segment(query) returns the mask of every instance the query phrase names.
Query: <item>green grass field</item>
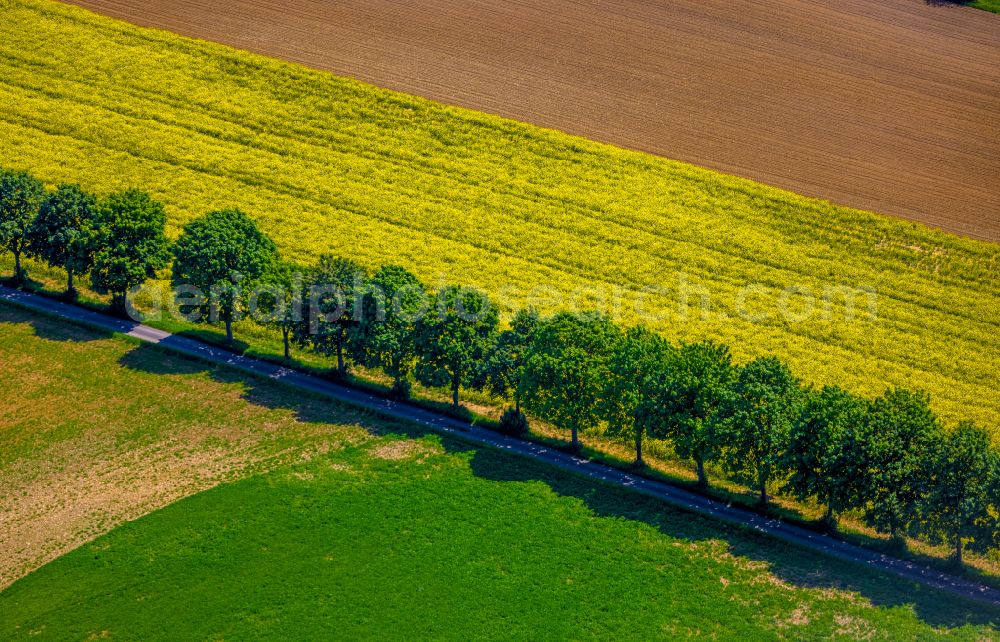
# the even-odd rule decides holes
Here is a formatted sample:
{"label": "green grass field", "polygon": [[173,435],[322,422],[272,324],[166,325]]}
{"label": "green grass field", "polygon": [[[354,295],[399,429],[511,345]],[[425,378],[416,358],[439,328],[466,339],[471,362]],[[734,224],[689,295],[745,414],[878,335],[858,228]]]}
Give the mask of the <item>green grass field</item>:
{"label": "green grass field", "polygon": [[[67,471],[75,484],[87,481],[77,470],[101,469],[116,461],[125,471],[116,506],[127,504],[151,482],[183,484],[183,478],[163,477],[164,460],[198,460],[212,450],[260,454],[258,465],[233,472],[212,487],[123,524],[15,582],[0,594],[0,639],[160,639],[475,638],[650,638],[711,637],[718,639],[990,639],[1000,611],[833,561],[669,508],[650,499],[608,488],[500,453],[477,449],[260,380],[0,305],[0,372],[17,406],[0,410],[0,485],[16,503],[37,488],[89,506],[59,482]],[[9,511],[0,526],[0,542],[13,526]],[[138,452],[162,453],[163,458],[131,456]],[[26,528],[45,519],[33,514]],[[179,434],[186,448],[172,444]]]}
{"label": "green grass field", "polygon": [[[576,288],[591,288],[583,300],[621,297],[623,323],[635,322],[634,295],[654,284],[666,289],[646,295],[643,309],[659,316],[654,326],[673,339],[720,338],[742,359],[771,352],[783,356],[808,382],[840,384],[871,396],[894,384],[931,391],[935,406],[950,422],[966,417],[996,428],[1000,423],[996,362],[1000,359],[1000,246],[951,236],[897,220],[832,205],[694,167],[388,91],[289,64],[118,22],[44,0],[0,0],[0,152],[5,165],[29,170],[50,183],[75,181],[101,194],[133,185],[146,188],[168,205],[171,235],[186,221],[216,207],[239,206],[255,217],[289,257],[305,262],[326,251],[349,256],[371,267],[390,261],[402,263],[435,287],[444,279],[482,287],[522,301],[537,284],[552,286],[566,301]],[[829,321],[817,311],[805,322],[788,322],[775,312],[781,290],[795,285],[819,295],[825,288],[870,286],[878,292],[878,319],[845,320],[844,300],[835,295]],[[685,317],[678,312],[682,274],[691,288],[690,301],[698,304],[703,286],[712,301],[707,319],[695,308]],[[749,297],[748,312],[769,314],[755,323],[739,315],[739,291],[750,283],[765,289]],[[796,313],[806,305],[796,293],[789,302]]]}

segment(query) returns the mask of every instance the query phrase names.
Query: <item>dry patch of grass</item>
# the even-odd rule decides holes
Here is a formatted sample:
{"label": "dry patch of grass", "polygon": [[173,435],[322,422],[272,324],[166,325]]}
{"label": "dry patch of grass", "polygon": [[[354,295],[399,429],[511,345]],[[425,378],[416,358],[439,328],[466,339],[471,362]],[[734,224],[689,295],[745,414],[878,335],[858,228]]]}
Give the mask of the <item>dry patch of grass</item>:
{"label": "dry patch of grass", "polygon": [[833,616],[836,627],[835,633],[840,636],[844,636],[850,639],[859,641],[872,639],[875,635],[875,630],[869,623],[862,619],[849,614],[839,613]]}
{"label": "dry patch of grass", "polygon": [[403,440],[392,440],[379,444],[370,450],[371,454],[378,459],[389,460],[423,459],[427,456],[434,454],[439,454],[441,450],[435,448],[429,444],[421,441]]}
{"label": "dry patch of grass", "polygon": [[784,619],[777,622],[778,628],[799,627],[807,626],[810,622],[812,617],[811,608],[809,604],[802,602]]}
{"label": "dry patch of grass", "polygon": [[[60,468],[52,468],[26,479],[5,471],[0,474],[3,499],[0,508],[0,589],[18,578],[124,522],[132,520],[182,498],[253,472],[263,471],[296,458],[307,446],[282,448],[274,439],[274,428],[249,431],[239,440],[228,440],[225,426],[219,433],[206,426],[203,431],[185,430],[171,437],[145,446],[120,448],[109,442],[93,449],[91,439],[85,435],[47,451],[43,455],[71,449],[78,455]],[[198,443],[208,435],[222,439],[218,446],[203,446]]]}
{"label": "dry patch of grass", "polygon": [[0,374],[8,390],[0,421],[0,526],[0,590],[31,571],[123,523],[213,486],[285,463],[304,460],[373,438],[351,410],[318,400],[294,399],[291,391],[264,382],[250,392],[242,384],[182,358],[5,307],[0,309]]}

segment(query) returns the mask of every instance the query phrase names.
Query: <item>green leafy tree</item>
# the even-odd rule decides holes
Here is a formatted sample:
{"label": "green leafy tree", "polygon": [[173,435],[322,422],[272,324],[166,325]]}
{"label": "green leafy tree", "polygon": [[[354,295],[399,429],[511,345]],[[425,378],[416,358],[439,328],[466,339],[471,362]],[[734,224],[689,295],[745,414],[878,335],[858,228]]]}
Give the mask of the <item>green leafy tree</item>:
{"label": "green leafy tree", "polygon": [[45,260],[49,266],[65,268],[67,275],[66,295],[71,298],[75,297],[74,276],[88,271],[93,264],[95,251],[95,216],[97,205],[97,199],[76,185],[60,185],[55,192],[48,194],[41,204],[38,213],[28,231],[27,254]]}
{"label": "green leafy tree", "polygon": [[649,419],[650,432],[655,436],[671,440],[679,457],[692,460],[696,466],[699,487],[705,488],[709,485],[704,465],[719,455],[719,444],[713,432],[720,408],[736,375],[727,346],[708,341],[682,345],[674,353],[668,367],[656,377],[645,382],[649,388],[648,401],[643,408]]}
{"label": "green leafy tree", "polygon": [[305,283],[306,289],[303,293],[302,322],[296,325],[296,338],[300,344],[310,344],[318,353],[337,356],[337,376],[344,376],[347,371],[345,355],[350,352],[349,344],[353,336],[352,329],[359,325],[358,302],[365,291],[368,276],[364,268],[353,260],[329,255],[320,256],[318,264],[306,276]]}
{"label": "green leafy tree", "polygon": [[0,169],[0,246],[13,253],[15,261],[14,284],[20,284],[24,282],[26,275],[21,265],[21,257],[27,246],[29,228],[37,215],[42,201],[45,195],[45,188],[42,182],[25,172]]}
{"label": "green leafy tree", "polygon": [[903,536],[909,531],[917,516],[917,508],[927,491],[932,449],[942,432],[940,423],[930,407],[929,394],[894,388],[873,401],[866,416],[870,472],[867,482],[867,494],[870,500],[865,513],[866,522],[880,532],[888,533],[898,546],[904,545]]}
{"label": "green leafy tree", "polygon": [[991,459],[992,466],[989,472],[987,486],[987,494],[990,499],[990,506],[989,510],[993,528],[991,533],[986,528],[976,537],[973,543],[975,550],[980,551],[989,547],[992,541],[994,550],[1000,547],[1000,451],[994,442]]}
{"label": "green leafy tree", "polygon": [[869,465],[868,440],[865,430],[866,402],[837,387],[826,387],[810,393],[802,411],[792,426],[787,455],[787,466],[791,473],[786,487],[800,500],[814,498],[827,507],[825,521],[830,528],[834,526],[837,513],[864,505],[866,498],[865,481]]}
{"label": "green leafy tree", "polygon": [[626,331],[608,360],[610,372],[603,395],[603,412],[611,434],[627,436],[633,440],[635,451],[635,467],[643,466],[643,439],[659,421],[658,413],[649,413],[656,391],[654,382],[663,378],[672,358],[673,346],[666,340],[643,326],[635,326]]}
{"label": "green leafy tree", "polygon": [[526,360],[522,381],[524,405],[534,413],[558,427],[571,430],[573,450],[579,450],[579,431],[598,425],[601,419],[601,405],[606,383],[611,375],[609,360],[620,338],[620,331],[604,316],[590,313],[578,314],[564,312],[542,321],[537,329]]}
{"label": "green leafy tree", "polygon": [[931,476],[928,494],[919,505],[921,517],[917,528],[934,543],[949,542],[953,551],[953,562],[958,566],[962,565],[963,548],[981,552],[1000,544],[1000,495],[995,487],[997,476],[1000,472],[1000,455],[991,448],[989,433],[969,422],[963,422],[952,432],[942,436],[931,456],[930,467]]}
{"label": "green leafy tree", "polygon": [[261,279],[261,284],[253,307],[256,321],[279,330],[282,335],[284,360],[291,361],[291,344],[296,332],[303,323],[303,304],[302,300],[303,286],[302,271],[298,266],[279,258],[275,260],[268,271]]}
{"label": "green leafy tree", "polygon": [[277,255],[277,247],[246,214],[237,209],[227,209],[211,212],[186,224],[175,246],[172,279],[174,286],[193,286],[210,295],[194,308],[200,308],[199,321],[214,321],[218,318],[224,321],[228,343],[233,343],[233,321],[238,319],[243,309],[247,294],[269,270]]}
{"label": "green leafy tree", "polygon": [[99,202],[95,219],[97,232],[94,242],[97,248],[91,273],[92,287],[99,293],[112,295],[112,308],[121,314],[125,312],[126,296],[129,290],[155,275],[156,271],[167,266],[170,256],[170,245],[164,233],[166,218],[163,206],[140,190],[127,190],[109,196]]}
{"label": "green leafy tree", "polygon": [[526,356],[540,321],[537,311],[530,309],[525,309],[517,312],[509,328],[502,331],[484,361],[478,377],[482,386],[495,396],[506,399],[512,399],[514,405],[513,409],[516,416],[521,416],[521,381]]}
{"label": "green leafy tree", "polygon": [[459,386],[482,387],[477,377],[496,340],[499,321],[498,311],[486,295],[474,289],[451,285],[443,288],[438,295],[436,309],[431,310],[417,321],[415,328],[418,359],[415,374],[418,381],[428,386],[449,386],[451,392],[453,409],[459,409]]}
{"label": "green leafy tree", "polygon": [[413,367],[416,355],[415,327],[418,319],[427,311],[428,301],[426,290],[417,277],[401,266],[390,265],[381,267],[372,277],[361,296],[361,312],[358,324],[351,329],[351,352],[356,362],[369,367],[381,367],[394,380],[392,394],[398,398],[406,398],[409,394],[409,384],[407,378]]}
{"label": "green leafy tree", "polygon": [[757,489],[761,506],[768,502],[767,486],[783,469],[784,457],[792,427],[801,409],[802,391],[798,381],[782,361],[774,357],[763,357],[752,361],[740,369],[720,409],[721,420],[717,433],[722,447],[722,462],[735,480]]}

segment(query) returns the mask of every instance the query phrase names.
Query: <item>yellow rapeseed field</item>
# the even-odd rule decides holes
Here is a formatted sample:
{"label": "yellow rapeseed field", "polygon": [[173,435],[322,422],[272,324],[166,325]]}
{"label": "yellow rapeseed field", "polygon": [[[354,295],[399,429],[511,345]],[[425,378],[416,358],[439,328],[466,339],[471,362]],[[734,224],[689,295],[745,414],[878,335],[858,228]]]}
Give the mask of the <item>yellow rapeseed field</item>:
{"label": "yellow rapeseed field", "polygon": [[[584,305],[615,304],[625,325],[644,318],[671,339],[715,338],[729,343],[741,360],[761,354],[779,354],[807,382],[838,384],[871,396],[894,384],[931,391],[936,409],[950,422],[969,417],[996,430],[1000,423],[997,365],[1000,354],[1000,246],[964,239],[886,217],[845,208],[687,165],[385,90],[275,60],[126,24],[45,0],[0,0],[0,165],[28,170],[49,183],[76,182],[100,194],[128,187],[143,187],[167,205],[172,236],[185,221],[215,208],[238,206],[256,218],[288,257],[305,262],[326,251],[350,257],[370,266],[397,261],[434,286],[445,280],[480,286],[492,294],[549,308],[570,305],[582,287]],[[854,288],[856,309],[851,320],[844,288]],[[875,293],[876,315],[870,313],[866,288]]]}

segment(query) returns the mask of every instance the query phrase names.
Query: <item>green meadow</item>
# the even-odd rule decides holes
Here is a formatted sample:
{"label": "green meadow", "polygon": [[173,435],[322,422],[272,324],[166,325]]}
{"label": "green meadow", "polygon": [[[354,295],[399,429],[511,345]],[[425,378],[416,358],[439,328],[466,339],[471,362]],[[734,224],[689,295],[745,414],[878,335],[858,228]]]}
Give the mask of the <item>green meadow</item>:
{"label": "green meadow", "polygon": [[[1000,611],[804,551],[502,453],[477,448],[261,380],[5,306],[0,307],[0,373],[18,401],[16,410],[0,409],[0,484],[9,496],[64,493],[64,473],[100,469],[115,461],[124,472],[120,501],[126,505],[152,479],[163,485],[163,460],[198,461],[209,452],[255,453],[257,464],[230,472],[202,490],[129,520],[102,512],[99,536],[25,575],[0,593],[0,639],[298,639],[375,637],[393,639],[601,638],[830,639],[990,639]],[[0,523],[0,540],[16,519]],[[171,441],[184,435],[184,449]]]}

